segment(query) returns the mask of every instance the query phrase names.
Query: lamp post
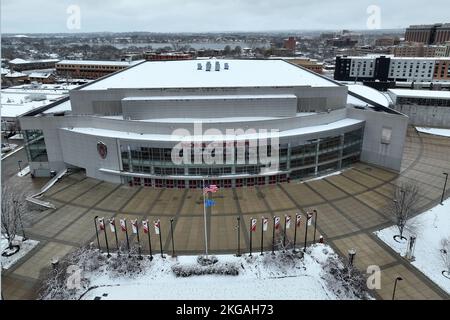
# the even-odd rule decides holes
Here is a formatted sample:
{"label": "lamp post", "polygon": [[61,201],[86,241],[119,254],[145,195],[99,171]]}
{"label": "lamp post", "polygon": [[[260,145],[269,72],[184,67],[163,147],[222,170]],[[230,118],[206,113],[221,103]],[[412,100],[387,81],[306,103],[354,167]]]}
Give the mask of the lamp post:
{"label": "lamp post", "polygon": [[445,194],[446,187],[449,174],[445,172],[443,173],[445,176],[445,180],[444,187],[442,193],[441,200],[440,204],[443,205],[444,198]]}
{"label": "lamp post", "polygon": [[237,255],[235,256],[239,257],[241,256],[240,251],[240,218],[238,215],[237,220],[237,228],[236,226],[237,232]]}
{"label": "lamp post", "polygon": [[94,219],[94,223],[96,234],[98,246],[99,250],[101,250],[100,245],[98,232],[97,223],[98,216],[95,216]]}
{"label": "lamp post", "polygon": [[317,217],[318,213],[316,209],[313,210],[314,214],[314,227],[313,240],[314,238],[313,243],[316,243],[316,237],[317,221]]}
{"label": "lamp post", "polygon": [[352,266],[353,266],[354,258],[356,254],[356,250],[353,248],[349,249],[348,251],[349,265]]}
{"label": "lamp post", "polygon": [[393,292],[392,296],[392,300],[395,300],[395,295],[397,284],[397,282],[403,280],[403,278],[401,277],[396,277],[394,284]]}
{"label": "lamp post", "polygon": [[21,166],[22,160],[18,160],[19,172],[19,174],[22,170]]}
{"label": "lamp post", "polygon": [[173,225],[174,220],[172,217],[170,220],[171,231],[172,245],[172,257],[175,257],[174,240],[173,227]]}

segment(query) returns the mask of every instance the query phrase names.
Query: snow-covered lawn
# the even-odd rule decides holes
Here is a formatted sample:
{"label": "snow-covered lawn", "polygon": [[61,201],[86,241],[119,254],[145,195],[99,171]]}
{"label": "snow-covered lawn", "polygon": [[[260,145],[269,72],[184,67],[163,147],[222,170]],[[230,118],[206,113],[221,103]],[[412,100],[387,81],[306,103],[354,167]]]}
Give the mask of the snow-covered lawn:
{"label": "snow-covered lawn", "polygon": [[450,137],[450,129],[433,128],[423,127],[416,127],[417,131],[424,133],[436,135],[448,137]]}
{"label": "snow-covered lawn", "polygon": [[[445,268],[441,257],[440,248],[441,239],[450,237],[450,198],[444,202],[444,205],[439,205],[411,219],[410,224],[412,227],[404,231],[404,236],[409,239],[409,235],[416,235],[417,238],[414,253],[415,260],[411,263],[424,273],[428,277],[448,293],[450,293],[450,279],[445,278],[442,273]],[[398,228],[394,226],[375,232],[375,234],[402,256],[406,256],[406,250],[407,242],[399,243],[394,240],[393,236],[398,234]]]}
{"label": "snow-covered lawn", "polygon": [[195,275],[187,277],[177,277],[171,268],[175,266],[197,266],[197,256],[182,256],[175,258],[168,256],[163,260],[158,254],[151,263],[145,256],[144,261],[144,273],[131,278],[123,276],[115,277],[103,268],[91,274],[86,275],[90,281],[89,287],[99,286],[89,291],[82,298],[90,301],[96,297],[103,299],[198,299],[202,300],[221,299],[323,299],[327,300],[336,299],[357,299],[352,293],[347,291],[347,286],[339,282],[323,269],[326,263],[338,257],[328,245],[318,244],[309,248],[309,252],[305,255],[304,259],[296,258],[292,264],[279,261],[281,252],[274,257],[269,252],[262,256],[257,253],[251,258],[246,255],[239,257],[232,255],[218,255],[218,265],[234,266],[239,271],[239,275]]}
{"label": "snow-covered lawn", "polygon": [[[39,244],[39,241],[28,239],[26,241],[22,241],[22,236],[16,236],[13,244],[20,244],[20,250],[16,253],[9,257],[1,256],[1,267],[4,269],[8,269],[23,257],[36,246]],[[2,236],[0,242],[0,254],[8,247],[8,240]]]}

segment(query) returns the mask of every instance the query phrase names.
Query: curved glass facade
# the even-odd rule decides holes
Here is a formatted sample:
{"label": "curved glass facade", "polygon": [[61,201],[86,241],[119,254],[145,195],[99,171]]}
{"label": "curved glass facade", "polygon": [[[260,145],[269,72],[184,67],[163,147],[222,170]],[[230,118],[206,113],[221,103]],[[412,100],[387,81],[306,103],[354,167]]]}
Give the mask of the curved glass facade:
{"label": "curved glass facade", "polygon": [[[153,186],[169,188],[202,187],[203,179],[208,183],[214,183],[222,187],[237,187],[270,184],[308,177],[348,166],[355,162],[359,162],[363,139],[364,127],[334,136],[308,141],[301,145],[279,144],[279,171],[273,174],[263,174],[264,165],[260,163],[249,164],[247,160],[245,164],[226,164],[227,157],[236,157],[237,152],[224,154],[224,164],[218,165],[204,164],[188,164],[177,165],[172,162],[171,154],[172,148],[155,148],[146,143],[138,142],[124,142],[120,144],[122,164],[122,182],[131,185]],[[247,148],[244,156],[248,160],[249,155]]]}

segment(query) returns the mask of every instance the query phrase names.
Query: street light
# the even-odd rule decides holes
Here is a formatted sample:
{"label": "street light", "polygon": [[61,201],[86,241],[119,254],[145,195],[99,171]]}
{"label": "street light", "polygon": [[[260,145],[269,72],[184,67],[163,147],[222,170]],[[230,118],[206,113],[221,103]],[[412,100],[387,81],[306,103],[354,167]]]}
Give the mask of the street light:
{"label": "street light", "polygon": [[446,177],[445,176],[445,181],[444,186],[441,198],[441,200],[440,204],[443,205],[444,198],[446,189],[447,182],[449,174],[445,172],[443,173]]}
{"label": "street light", "polygon": [[395,300],[395,295],[397,284],[398,281],[402,281],[403,279],[402,277],[398,277],[395,279],[393,292],[392,296],[392,300]]}
{"label": "street light", "polygon": [[349,261],[349,265],[352,266],[353,266],[353,264],[354,258],[356,254],[356,250],[353,248],[352,248],[348,250]]}

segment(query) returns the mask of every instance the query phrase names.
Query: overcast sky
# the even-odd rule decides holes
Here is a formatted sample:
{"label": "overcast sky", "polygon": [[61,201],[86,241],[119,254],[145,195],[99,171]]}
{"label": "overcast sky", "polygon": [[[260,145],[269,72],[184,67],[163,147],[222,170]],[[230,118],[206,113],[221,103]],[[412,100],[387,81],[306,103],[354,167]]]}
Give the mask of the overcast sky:
{"label": "overcast sky", "polygon": [[[380,9],[380,28],[403,28],[411,24],[417,24],[441,22],[449,22],[449,0],[308,0],[169,0],[9,0],[1,0],[1,23],[2,33],[88,32],[107,31],[194,32],[239,31],[259,31],[341,29],[366,29],[369,16],[367,10],[370,5],[377,5]],[[66,12],[71,4],[80,7],[80,28],[67,27],[67,22],[71,15]]]}

